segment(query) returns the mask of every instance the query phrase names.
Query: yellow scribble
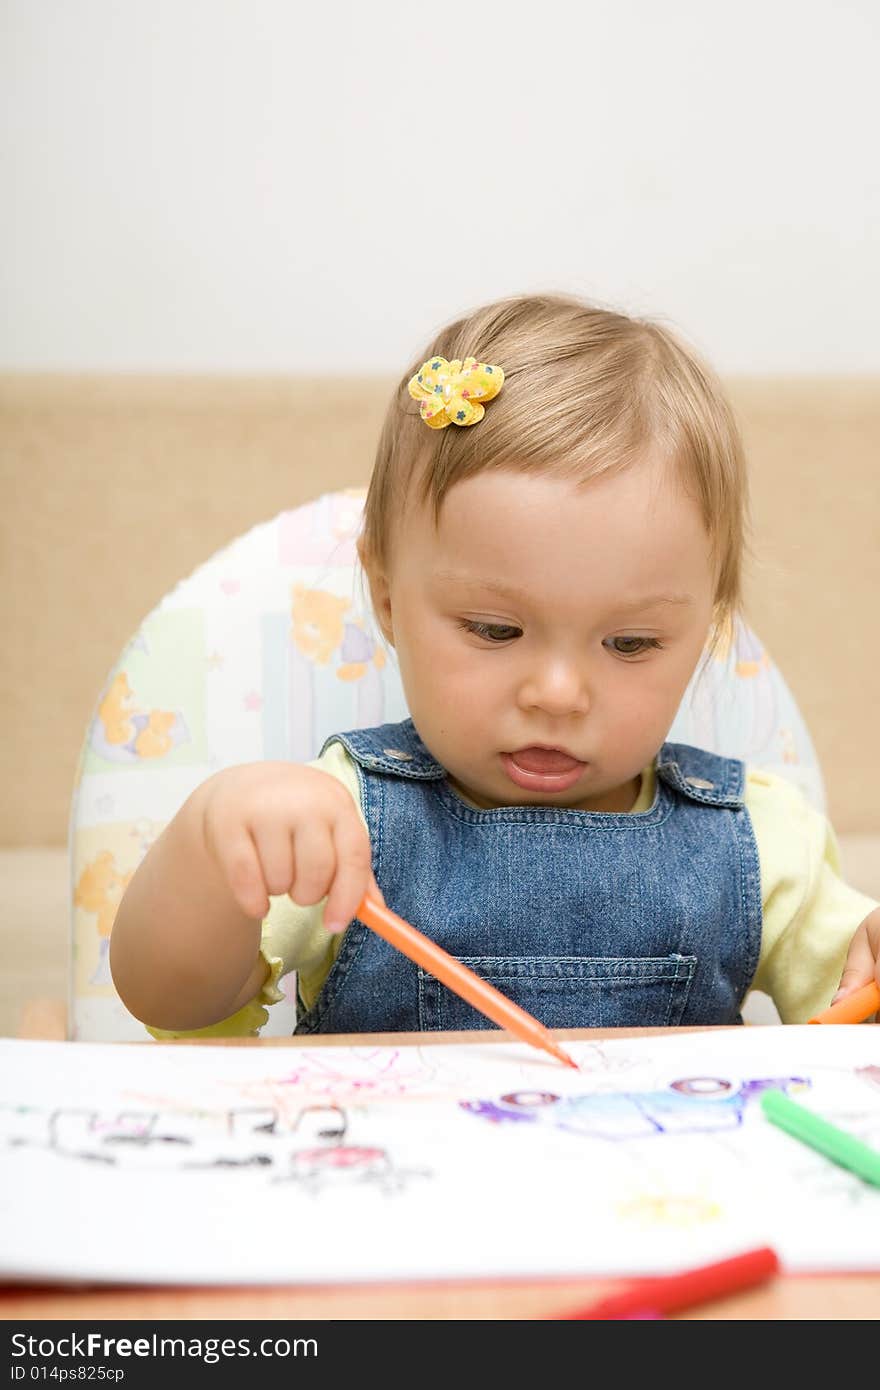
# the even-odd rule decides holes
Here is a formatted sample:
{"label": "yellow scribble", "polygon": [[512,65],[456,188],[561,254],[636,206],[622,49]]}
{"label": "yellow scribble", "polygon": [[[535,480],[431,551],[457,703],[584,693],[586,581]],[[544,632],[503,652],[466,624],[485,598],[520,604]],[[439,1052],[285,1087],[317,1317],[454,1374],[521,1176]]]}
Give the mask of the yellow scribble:
{"label": "yellow scribble", "polygon": [[617,1205],[616,1211],[622,1220],[645,1227],[669,1226],[681,1229],[704,1225],[719,1220],[722,1214],[721,1208],[716,1201],[699,1196],[683,1195],[653,1195],[647,1194]]}

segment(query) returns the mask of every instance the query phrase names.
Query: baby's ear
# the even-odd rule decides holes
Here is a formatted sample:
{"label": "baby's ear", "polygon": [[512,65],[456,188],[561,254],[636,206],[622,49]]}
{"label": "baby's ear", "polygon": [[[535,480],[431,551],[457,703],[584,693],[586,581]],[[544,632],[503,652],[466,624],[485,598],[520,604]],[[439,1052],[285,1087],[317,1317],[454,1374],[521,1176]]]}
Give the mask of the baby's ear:
{"label": "baby's ear", "polygon": [[394,646],[390,593],[390,587],[384,570],[370,562],[367,552],[359,539],[357,544],[358,556],[368,583],[372,609],[383,637],[389,645]]}

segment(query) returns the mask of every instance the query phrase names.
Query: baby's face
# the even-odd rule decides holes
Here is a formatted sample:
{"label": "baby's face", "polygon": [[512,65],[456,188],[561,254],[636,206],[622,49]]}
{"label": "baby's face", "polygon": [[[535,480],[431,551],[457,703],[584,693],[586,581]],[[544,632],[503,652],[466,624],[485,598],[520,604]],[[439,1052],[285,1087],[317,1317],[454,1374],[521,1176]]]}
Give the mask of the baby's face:
{"label": "baby's face", "polygon": [[[638,777],[664,741],[707,638],[713,604],[710,544],[697,508],[667,467],[648,458],[619,473],[579,488],[567,480],[508,472],[487,472],[455,485],[447,495],[436,531],[429,508],[411,509],[395,537],[392,573],[373,587],[374,603],[386,636],[395,646],[410,714],[428,751],[447,769],[452,786],[477,806],[542,805],[597,811],[630,810],[639,790]],[[537,747],[562,750],[570,762],[529,751]]]}

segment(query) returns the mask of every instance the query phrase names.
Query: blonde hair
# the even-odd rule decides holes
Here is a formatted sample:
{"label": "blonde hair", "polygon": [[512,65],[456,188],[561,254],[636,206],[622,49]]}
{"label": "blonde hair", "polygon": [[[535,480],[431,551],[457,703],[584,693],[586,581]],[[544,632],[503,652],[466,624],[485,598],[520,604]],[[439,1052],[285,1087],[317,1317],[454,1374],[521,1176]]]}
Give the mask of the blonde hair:
{"label": "blonde hair", "polygon": [[[709,654],[732,638],[735,618],[742,608],[742,567],[747,550],[748,496],[744,451],[733,412],[715,375],[683,342],[659,322],[630,316],[567,296],[546,294],[507,298],[481,307],[443,328],[402,375],[385,416],[366,500],[358,553],[365,570],[389,571],[394,527],[413,500],[431,504],[436,525],[447,493],[456,484],[485,470],[499,469],[550,474],[580,483],[626,467],[649,445],[660,445],[677,465],[683,484],[697,501],[710,542],[716,580]],[[486,406],[485,419],[473,426],[429,430],[407,390],[409,379],[434,355],[451,360],[471,356],[504,369],[504,390]]]}

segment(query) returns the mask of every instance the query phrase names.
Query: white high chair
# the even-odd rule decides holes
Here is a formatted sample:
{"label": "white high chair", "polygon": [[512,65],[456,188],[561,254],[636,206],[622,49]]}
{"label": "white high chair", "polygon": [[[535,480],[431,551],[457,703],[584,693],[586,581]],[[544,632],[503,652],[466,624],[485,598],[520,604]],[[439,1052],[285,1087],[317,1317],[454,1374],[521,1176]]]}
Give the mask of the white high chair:
{"label": "white high chair", "polygon": [[[68,1037],[96,1041],[144,1040],[149,1036],[115,995],[108,964],[109,934],[123,890],[146,850],[197,785],[221,766],[263,759],[311,760],[331,732],[405,719],[408,713],[394,656],[381,644],[354,549],[366,490],[329,493],[253,528],[219,551],[159,602],[126,646],[102,690],[80,755],[70,819],[72,961]],[[698,671],[682,702],[668,738],[746,760],[795,781],[818,810],[825,811],[824,788],[813,745],[791,693],[754,632],[741,623],[728,650],[715,656],[700,680]],[[289,1035],[295,1026],[295,980],[291,974],[281,981],[286,1000],[273,1006],[263,1036]]]}

